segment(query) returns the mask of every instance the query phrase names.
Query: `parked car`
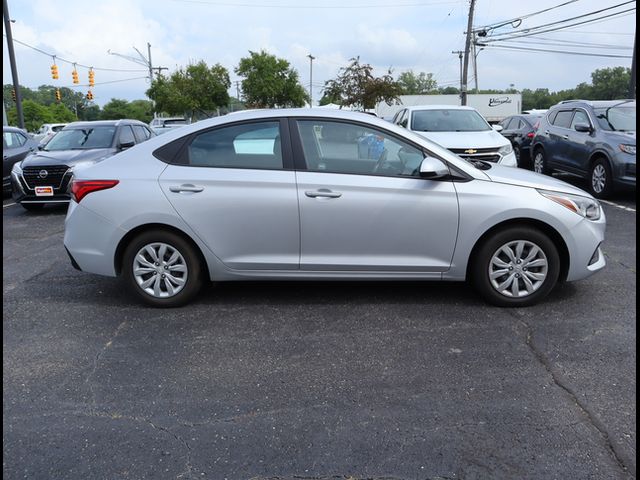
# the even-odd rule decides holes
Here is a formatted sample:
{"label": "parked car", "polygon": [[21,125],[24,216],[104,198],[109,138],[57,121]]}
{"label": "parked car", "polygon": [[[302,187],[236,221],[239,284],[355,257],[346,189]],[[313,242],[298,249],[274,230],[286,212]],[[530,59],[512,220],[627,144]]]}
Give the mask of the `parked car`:
{"label": "parked car", "polygon": [[531,142],[535,134],[535,124],[542,116],[538,114],[526,114],[522,115],[516,115],[508,117],[499,123],[503,130],[500,133],[511,142],[518,167],[531,169],[531,157],[530,150]]}
{"label": "parked car", "polygon": [[630,188],[635,189],[636,183],[636,104],[634,100],[594,101],[572,100],[562,102],[552,107],[547,114],[540,119],[532,144],[533,166],[536,172],[549,174],[557,170],[577,175],[588,180],[590,192],[597,198],[607,198],[615,189]]}
{"label": "parked car", "polygon": [[168,125],[162,126],[156,126],[150,127],[153,132],[157,135],[159,135],[175,130],[176,128],[180,128],[184,126],[185,125],[179,124],[174,124],[176,125],[169,124]]}
{"label": "parked car", "polygon": [[50,203],[68,203],[70,199],[69,184],[75,170],[101,161],[123,150],[145,141],[154,135],[146,124],[135,120],[114,120],[111,121],[75,122],[66,126],[59,132],[42,148],[24,160],[14,164],[11,172],[12,194],[15,201],[28,210],[37,210]]}
{"label": "parked car", "polygon": [[189,120],[182,117],[157,117],[152,119],[152,120],[149,124],[150,127],[155,128],[159,127],[182,126],[190,124]]}
{"label": "parked car", "polygon": [[50,124],[44,123],[40,128],[34,135],[33,138],[43,146],[58,132],[64,128],[68,123],[54,123]]}
{"label": "parked car", "polygon": [[418,134],[441,145],[464,158],[498,163],[505,166],[517,166],[517,162],[510,142],[499,133],[501,126],[492,127],[474,108],[466,106],[438,105],[419,106],[407,107],[398,111],[392,122]]}
{"label": "parked car", "polygon": [[489,302],[504,306],[527,306],[544,298],[559,280],[580,280],[606,266],[600,245],[604,238],[605,218],[598,202],[587,193],[557,179],[488,162],[463,159],[428,139],[375,117],[349,112],[309,108],[262,110],[204,120],[163,135],[75,173],[71,187],[72,197],[65,223],[64,243],[73,265],[84,272],[123,277],[129,289],[150,305],[166,307],[181,305],[194,298],[204,281],[279,279],[284,280],[470,280]]}
{"label": "parked car", "polygon": [[11,183],[10,176],[11,170],[14,164],[21,161],[29,154],[37,149],[37,142],[32,139],[26,131],[15,127],[3,126],[3,194],[7,194],[11,192]]}

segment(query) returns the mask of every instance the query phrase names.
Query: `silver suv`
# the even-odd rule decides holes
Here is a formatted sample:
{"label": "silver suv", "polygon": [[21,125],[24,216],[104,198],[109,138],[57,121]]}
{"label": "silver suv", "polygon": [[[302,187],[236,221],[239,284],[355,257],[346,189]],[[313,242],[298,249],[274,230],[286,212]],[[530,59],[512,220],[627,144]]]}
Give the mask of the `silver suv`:
{"label": "silver suv", "polygon": [[616,189],[636,187],[636,104],[634,100],[596,101],[570,100],[562,102],[552,107],[536,126],[536,134],[532,143],[533,167],[536,172],[549,174],[555,170],[571,173],[587,179],[591,193],[598,198],[606,198]]}

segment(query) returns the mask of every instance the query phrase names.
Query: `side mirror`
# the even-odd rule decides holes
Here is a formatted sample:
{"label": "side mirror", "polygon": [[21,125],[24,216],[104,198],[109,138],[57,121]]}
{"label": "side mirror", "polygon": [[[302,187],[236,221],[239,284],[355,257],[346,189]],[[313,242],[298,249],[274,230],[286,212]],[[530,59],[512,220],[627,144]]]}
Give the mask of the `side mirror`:
{"label": "side mirror", "polygon": [[422,160],[419,171],[420,177],[428,179],[436,179],[448,176],[450,173],[448,168],[443,162],[436,158],[432,157],[426,157]]}
{"label": "side mirror", "polygon": [[575,123],[574,129],[579,132],[582,132],[591,133],[592,130],[590,125],[582,123],[577,123],[576,125]]}
{"label": "side mirror", "polygon": [[501,132],[503,129],[504,128],[500,125],[493,125],[492,127],[494,131],[499,132]]}
{"label": "side mirror", "polygon": [[122,150],[132,147],[135,145],[135,142],[131,141],[129,142],[124,142],[119,144],[119,148]]}

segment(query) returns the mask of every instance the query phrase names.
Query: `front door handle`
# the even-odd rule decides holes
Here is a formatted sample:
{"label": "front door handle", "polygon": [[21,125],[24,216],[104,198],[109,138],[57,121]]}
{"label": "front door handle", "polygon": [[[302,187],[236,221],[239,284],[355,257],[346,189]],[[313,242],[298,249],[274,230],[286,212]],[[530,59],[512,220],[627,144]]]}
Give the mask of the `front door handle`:
{"label": "front door handle", "polygon": [[183,184],[179,186],[170,186],[169,189],[171,192],[178,193],[186,192],[195,193],[201,192],[205,189],[202,187],[197,186],[190,184]]}
{"label": "front door handle", "polygon": [[342,193],[336,192],[326,189],[320,189],[315,191],[305,191],[305,196],[312,198],[338,198],[342,196]]}
{"label": "front door handle", "polygon": [[569,135],[563,135],[562,137],[564,140],[568,140],[569,139]]}

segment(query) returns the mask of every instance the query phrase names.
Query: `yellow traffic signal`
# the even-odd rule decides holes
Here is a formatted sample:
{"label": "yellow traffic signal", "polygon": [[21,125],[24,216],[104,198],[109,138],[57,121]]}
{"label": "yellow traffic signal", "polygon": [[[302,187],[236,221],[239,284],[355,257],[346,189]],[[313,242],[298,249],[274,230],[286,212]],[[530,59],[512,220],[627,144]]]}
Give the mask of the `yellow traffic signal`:
{"label": "yellow traffic signal", "polygon": [[56,101],[60,102],[61,100],[61,94],[59,89],[56,89],[55,94]]}
{"label": "yellow traffic signal", "polygon": [[79,79],[77,69],[76,71],[74,67],[74,69],[72,72],[72,78],[73,84],[79,84]]}
{"label": "yellow traffic signal", "polygon": [[95,80],[94,76],[95,74],[93,70],[91,68],[88,73],[89,85],[91,87],[93,87],[95,84]]}
{"label": "yellow traffic signal", "polygon": [[51,74],[53,79],[59,79],[58,66],[54,63],[51,67]]}
{"label": "yellow traffic signal", "polygon": [[89,100],[93,100],[94,97],[92,92],[91,91],[90,89],[85,97]]}
{"label": "yellow traffic signal", "polygon": [[12,89],[11,93],[13,101],[16,102],[16,93],[15,89]]}

